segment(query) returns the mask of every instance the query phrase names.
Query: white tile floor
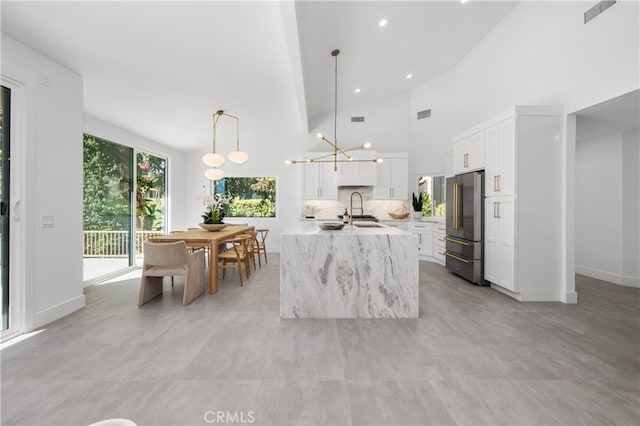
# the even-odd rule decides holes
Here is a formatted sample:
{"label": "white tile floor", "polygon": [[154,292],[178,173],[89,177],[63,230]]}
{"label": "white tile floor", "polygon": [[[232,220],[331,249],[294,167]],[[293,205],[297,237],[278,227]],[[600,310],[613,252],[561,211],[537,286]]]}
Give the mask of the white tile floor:
{"label": "white tile floor", "polygon": [[46,326],[43,332],[1,351],[1,425],[85,425],[105,418],[125,417],[141,425],[210,424],[214,415],[228,416],[215,424],[246,424],[249,419],[260,425],[368,425],[475,424],[498,425],[535,424],[639,425],[640,421],[640,291],[577,276],[580,304],[519,303],[486,287],[476,287],[452,275],[437,264],[420,263],[420,320],[279,320],[279,258],[274,253],[268,265],[257,272],[241,287],[233,275],[222,281],[218,295],[206,294],[183,308],[180,280],[172,290],[167,280],[163,296],[138,309],[137,304],[138,279],[125,280],[85,289],[88,307]]}

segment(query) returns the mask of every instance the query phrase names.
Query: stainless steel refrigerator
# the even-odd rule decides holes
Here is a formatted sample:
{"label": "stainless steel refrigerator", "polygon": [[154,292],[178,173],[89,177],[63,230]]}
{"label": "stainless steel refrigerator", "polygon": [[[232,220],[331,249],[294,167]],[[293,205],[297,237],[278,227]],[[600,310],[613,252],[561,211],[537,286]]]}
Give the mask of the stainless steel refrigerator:
{"label": "stainless steel refrigerator", "polygon": [[483,277],[484,201],[484,172],[471,172],[446,179],[446,249],[445,253],[446,259],[446,269],[474,283],[485,284]]}

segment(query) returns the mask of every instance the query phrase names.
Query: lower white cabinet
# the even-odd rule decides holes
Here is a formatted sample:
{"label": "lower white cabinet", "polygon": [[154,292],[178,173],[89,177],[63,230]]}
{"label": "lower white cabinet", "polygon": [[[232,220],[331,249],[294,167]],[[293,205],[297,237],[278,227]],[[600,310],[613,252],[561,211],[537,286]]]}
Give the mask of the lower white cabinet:
{"label": "lower white cabinet", "polygon": [[444,253],[446,249],[446,244],[445,240],[446,232],[446,228],[444,224],[434,224],[434,235],[433,237],[434,241],[433,245],[434,247],[433,252],[434,250],[433,256],[436,262],[442,265],[445,265],[445,257]]}
{"label": "lower white cabinet", "polygon": [[409,222],[408,227],[408,232],[414,234],[418,239],[418,244],[419,254],[420,258],[429,257],[433,257],[434,250],[433,239],[433,223],[423,222]]}
{"label": "lower white cabinet", "polygon": [[515,280],[515,197],[486,197],[485,202],[485,232],[484,279],[513,292],[517,291]]}
{"label": "lower white cabinet", "polygon": [[408,228],[408,222],[406,221],[395,220],[393,221],[387,221],[383,220],[378,222],[387,226],[394,227],[403,230],[407,230]]}

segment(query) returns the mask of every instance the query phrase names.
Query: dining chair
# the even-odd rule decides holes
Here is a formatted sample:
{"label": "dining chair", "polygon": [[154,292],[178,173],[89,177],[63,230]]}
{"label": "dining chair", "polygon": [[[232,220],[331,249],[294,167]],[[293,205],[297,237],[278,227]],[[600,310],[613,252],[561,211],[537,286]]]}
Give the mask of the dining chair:
{"label": "dining chair", "polygon": [[250,270],[249,263],[253,263],[254,271],[257,269],[256,264],[256,255],[257,235],[255,231],[248,231],[239,235],[240,237],[244,238],[244,249],[247,253],[247,260],[246,258],[247,264],[248,272],[250,275]]}
{"label": "dining chair", "polygon": [[249,276],[249,270],[245,267],[248,266],[247,259],[247,252],[245,248],[245,238],[241,236],[237,236],[223,241],[228,248],[218,254],[218,260],[219,268],[222,269],[222,278],[225,278],[227,269],[237,269],[239,275],[240,285],[243,286],[243,278],[242,270],[244,266],[247,273],[247,279]]}
{"label": "dining chair", "polygon": [[266,244],[266,239],[269,232],[269,229],[256,229],[255,232],[257,233],[259,237],[256,242],[258,247],[258,255],[259,257],[261,251],[264,256],[265,264],[268,263],[267,257]]}
{"label": "dining chair", "polygon": [[141,306],[163,293],[163,276],[184,276],[183,305],[187,305],[204,293],[205,283],[205,256],[204,251],[189,252],[184,241],[164,243],[157,243],[144,241],[144,256],[138,305]]}

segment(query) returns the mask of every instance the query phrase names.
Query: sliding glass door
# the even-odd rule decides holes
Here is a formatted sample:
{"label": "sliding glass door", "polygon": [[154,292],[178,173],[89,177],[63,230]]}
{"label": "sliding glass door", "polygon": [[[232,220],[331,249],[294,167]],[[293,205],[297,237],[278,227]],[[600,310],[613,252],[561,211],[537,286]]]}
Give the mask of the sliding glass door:
{"label": "sliding glass door", "polygon": [[85,134],[84,140],[84,231],[83,280],[89,284],[126,272],[134,266],[142,263],[144,241],[151,236],[164,234],[166,218],[166,179],[167,159],[144,151],[135,152],[133,148]]}
{"label": "sliding glass door", "polygon": [[133,225],[132,207],[134,186],[133,173],[133,149],[128,147],[85,134],[83,150],[84,160],[84,209],[83,224],[84,234],[83,278],[85,282],[94,280],[99,277],[112,275],[134,264],[134,253],[130,250]]}
{"label": "sliding glass door", "polygon": [[11,326],[9,313],[10,305],[9,258],[9,246],[10,217],[9,213],[10,197],[10,142],[11,90],[1,85],[0,118],[0,136],[1,140],[0,151],[0,260],[1,265],[0,280],[2,307],[1,331],[7,330]]}

